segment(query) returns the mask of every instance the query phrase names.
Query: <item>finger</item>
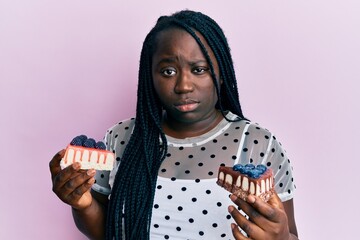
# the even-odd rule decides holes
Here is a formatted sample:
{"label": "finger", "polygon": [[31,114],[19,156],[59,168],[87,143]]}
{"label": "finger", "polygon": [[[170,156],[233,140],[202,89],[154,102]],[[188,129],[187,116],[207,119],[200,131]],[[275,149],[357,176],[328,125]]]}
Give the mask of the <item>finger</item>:
{"label": "finger", "polygon": [[81,164],[78,162],[76,162],[71,165],[61,170],[54,176],[53,181],[53,185],[61,188],[68,180],[75,177],[78,173],[81,167]]}
{"label": "finger", "polygon": [[60,162],[63,157],[65,153],[65,149],[62,149],[62,150],[55,154],[51,161],[49,162],[49,166],[51,174],[52,179],[61,171]]}
{"label": "finger", "polygon": [[232,233],[235,239],[238,240],[245,240],[250,238],[245,237],[241,232],[239,229],[239,227],[234,223],[231,224]]}
{"label": "finger", "polygon": [[[259,227],[250,221],[233,206],[229,206],[228,210],[231,215],[240,228],[248,235],[250,236],[254,235],[258,230],[259,232]],[[233,233],[237,233],[237,231],[233,229]],[[240,233],[242,236],[241,232]],[[238,238],[241,239],[243,238]]]}
{"label": "finger", "polygon": [[270,198],[268,202],[269,204],[275,208],[281,209],[285,211],[283,204],[281,200],[276,192],[274,192]]}
{"label": "finger", "polygon": [[260,209],[263,204],[267,204],[261,200],[261,199],[251,195],[249,195],[245,201],[235,196],[231,196],[231,200],[238,205],[245,214],[249,216],[249,221],[253,222],[258,228],[256,228],[257,233],[255,234],[262,234],[262,233],[264,229],[263,227],[268,225],[269,224],[269,220],[260,212],[259,207]]}
{"label": "finger", "polygon": [[239,206],[245,203],[247,202],[245,201],[241,198],[240,198],[233,194],[232,195],[231,193],[230,198],[235,204]]}
{"label": "finger", "polygon": [[262,226],[264,223],[264,217],[272,222],[279,222],[279,207],[282,211],[283,209],[282,204],[278,197],[276,193],[274,193],[268,202],[265,202],[258,197],[253,195],[249,195],[246,200],[252,207],[254,210],[249,209],[251,210],[247,213],[253,222],[254,221],[258,226]]}
{"label": "finger", "polygon": [[63,195],[67,197],[65,198],[71,198],[70,194],[71,195],[76,191],[79,193],[74,195],[78,195],[82,192],[81,189],[82,189],[81,186],[85,184],[85,188],[88,187],[86,184],[89,180],[95,176],[96,171],[93,169],[89,169],[89,170],[81,172],[81,173],[74,177],[72,177],[65,182],[61,189],[62,196]]}
{"label": "finger", "polygon": [[93,177],[87,180],[87,181],[80,185],[72,192],[68,196],[68,201],[71,202],[78,202],[78,201],[86,192],[90,191],[90,190],[92,186],[95,182],[95,178]]}
{"label": "finger", "polygon": [[252,205],[241,198],[239,198],[235,195],[231,195],[230,198],[238,207],[248,215],[249,215],[249,213],[253,210],[255,209],[251,206]]}

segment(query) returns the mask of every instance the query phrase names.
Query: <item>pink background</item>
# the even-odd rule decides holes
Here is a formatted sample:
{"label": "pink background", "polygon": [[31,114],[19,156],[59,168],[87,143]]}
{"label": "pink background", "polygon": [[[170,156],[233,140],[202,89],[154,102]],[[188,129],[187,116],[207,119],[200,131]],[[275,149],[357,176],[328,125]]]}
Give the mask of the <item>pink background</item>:
{"label": "pink background", "polygon": [[358,234],[359,205],[354,193],[359,189],[359,132],[360,28],[360,4],[357,0],[265,1],[148,1],[42,0],[0,0],[0,148],[2,153],[0,175],[0,239],[86,239],[75,229],[69,207],[64,204],[52,193],[48,162],[55,153],[66,145],[75,135],[83,133],[100,140],[107,128],[120,120],[134,115],[139,57],[142,42],[146,34],[154,24],[158,16],[186,8],[203,11],[213,17],[223,27],[231,46],[239,82],[242,105],[247,116],[274,132],[286,148],[294,167],[297,186],[295,201],[298,230],[302,239],[354,239],[353,235]]}

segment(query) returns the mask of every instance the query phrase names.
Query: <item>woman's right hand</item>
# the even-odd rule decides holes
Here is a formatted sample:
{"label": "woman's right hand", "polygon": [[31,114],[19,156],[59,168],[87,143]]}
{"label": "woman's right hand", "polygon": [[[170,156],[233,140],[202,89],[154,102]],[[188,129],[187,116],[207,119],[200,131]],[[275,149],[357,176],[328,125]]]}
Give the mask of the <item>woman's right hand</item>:
{"label": "woman's right hand", "polygon": [[52,189],[55,194],[65,203],[71,206],[75,209],[81,210],[89,207],[92,203],[93,199],[90,190],[95,181],[94,175],[95,176],[95,169],[84,170],[80,169],[81,164],[77,162],[67,167],[62,170],[60,166],[60,162],[63,157],[65,153],[65,150],[61,150],[53,157],[49,164],[52,180]]}

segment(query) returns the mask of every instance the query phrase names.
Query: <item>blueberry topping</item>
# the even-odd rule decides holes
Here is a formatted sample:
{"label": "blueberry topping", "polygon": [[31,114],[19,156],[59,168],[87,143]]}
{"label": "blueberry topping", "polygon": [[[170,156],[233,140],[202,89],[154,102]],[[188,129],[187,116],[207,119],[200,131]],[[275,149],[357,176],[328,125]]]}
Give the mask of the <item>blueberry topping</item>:
{"label": "blueberry topping", "polygon": [[245,168],[241,171],[240,172],[240,173],[248,175],[251,170],[252,169],[246,168]]}
{"label": "blueberry topping", "polygon": [[236,171],[240,172],[241,174],[245,174],[252,178],[258,179],[267,169],[268,168],[264,165],[260,164],[256,166],[254,164],[250,164],[250,163],[245,165],[239,164],[237,164],[233,166],[233,170]]}
{"label": "blueberry topping", "polygon": [[70,145],[75,146],[82,146],[83,143],[82,140],[77,137],[75,137],[70,143]]}
{"label": "blueberry topping", "polygon": [[237,164],[233,166],[233,170],[236,171],[237,171],[243,174],[247,174],[248,170],[249,169],[246,169],[244,165],[238,164]]}
{"label": "blueberry topping", "polygon": [[87,138],[88,137],[84,135],[80,135],[72,139],[72,142],[71,140],[70,145],[77,146],[83,146],[83,144],[86,140]]}
{"label": "blueberry topping", "polygon": [[267,169],[267,167],[265,165],[261,164],[260,164],[256,166],[256,170],[257,169],[262,171],[263,174]]}
{"label": "blueberry topping", "polygon": [[85,135],[81,135],[77,136],[79,138],[83,141],[81,142],[85,142],[87,140],[87,136]]}
{"label": "blueberry topping", "polygon": [[233,166],[233,170],[235,171],[239,171],[244,168],[244,166],[240,164],[236,164]]}
{"label": "blueberry topping", "polygon": [[258,178],[262,175],[262,171],[258,169],[254,168],[255,169],[251,169],[248,174],[249,177],[257,179]]}
{"label": "blueberry topping", "polygon": [[90,138],[88,138],[83,144],[84,147],[91,148],[95,148],[96,142],[94,139]]}
{"label": "blueberry topping", "polygon": [[95,148],[98,149],[105,150],[106,149],[106,145],[101,141],[99,141],[98,143],[97,141]]}
{"label": "blueberry topping", "polygon": [[247,164],[246,163],[245,168],[249,169],[253,169],[256,167],[252,164]]}
{"label": "blueberry topping", "polygon": [[247,174],[248,175],[251,170],[255,169],[255,166],[252,164],[246,164],[244,167],[244,168],[243,172],[240,173]]}

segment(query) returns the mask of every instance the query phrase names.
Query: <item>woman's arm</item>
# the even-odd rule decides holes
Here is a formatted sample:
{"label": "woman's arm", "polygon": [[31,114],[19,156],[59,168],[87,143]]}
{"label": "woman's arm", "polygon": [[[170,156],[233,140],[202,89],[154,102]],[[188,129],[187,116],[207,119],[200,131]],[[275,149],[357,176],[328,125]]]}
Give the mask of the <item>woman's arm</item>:
{"label": "woman's arm", "polygon": [[290,200],[283,202],[284,209],[287,215],[288,221],[289,230],[292,235],[294,235],[294,238],[291,239],[298,239],[298,236],[296,224],[294,214],[294,206],[293,199],[290,199]]}
{"label": "woman's arm", "polygon": [[92,202],[90,206],[84,209],[80,209],[72,208],[72,212],[75,224],[80,231],[90,239],[98,240],[105,239],[105,228],[108,200],[107,196],[98,193],[94,191],[91,191],[93,198]]}
{"label": "woman's arm", "polygon": [[63,169],[60,166],[60,162],[64,155],[65,150],[61,150],[52,159],[49,164],[52,180],[53,188],[52,186],[53,191],[58,197],[62,201],[72,207],[73,218],[79,230],[91,239],[105,239],[105,226],[107,202],[107,196],[91,192],[91,187],[95,181],[95,169],[85,170],[80,169],[81,165],[77,162]]}

